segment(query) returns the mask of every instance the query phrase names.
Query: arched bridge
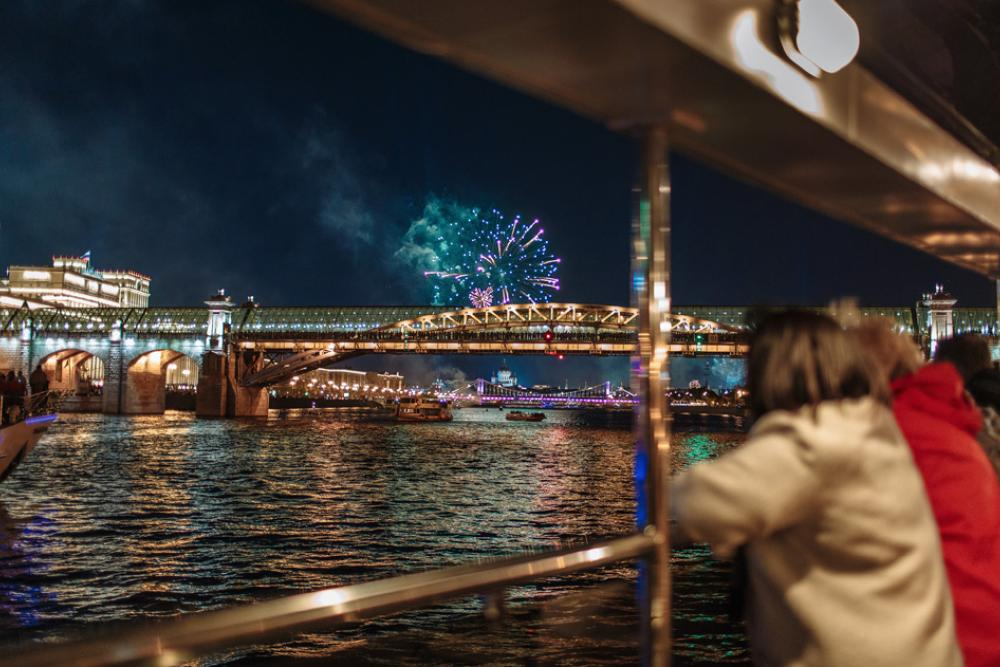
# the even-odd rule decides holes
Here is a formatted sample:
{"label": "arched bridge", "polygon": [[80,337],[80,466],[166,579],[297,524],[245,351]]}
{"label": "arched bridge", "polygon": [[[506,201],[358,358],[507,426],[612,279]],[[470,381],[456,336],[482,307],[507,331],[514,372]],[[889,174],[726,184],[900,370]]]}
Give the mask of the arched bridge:
{"label": "arched bridge", "polygon": [[[302,372],[360,354],[383,353],[414,354],[489,354],[630,355],[636,346],[637,310],[616,306],[576,304],[513,304],[481,309],[422,306],[386,307],[260,307],[252,303],[237,305],[220,295],[200,307],[0,309],[0,369],[28,373],[41,364],[53,387],[71,392],[75,386],[102,384],[102,395],[83,397],[114,413],[162,412],[165,377],[182,366],[197,383],[198,414],[205,416],[237,416],[267,413],[267,387]],[[746,353],[745,306],[689,306],[677,308],[665,326],[672,328],[672,354],[741,356]],[[927,336],[926,313],[910,307],[862,307],[861,316],[891,318],[903,332]],[[955,333],[978,332],[995,336],[1000,328],[994,308],[956,308],[953,312]]]}

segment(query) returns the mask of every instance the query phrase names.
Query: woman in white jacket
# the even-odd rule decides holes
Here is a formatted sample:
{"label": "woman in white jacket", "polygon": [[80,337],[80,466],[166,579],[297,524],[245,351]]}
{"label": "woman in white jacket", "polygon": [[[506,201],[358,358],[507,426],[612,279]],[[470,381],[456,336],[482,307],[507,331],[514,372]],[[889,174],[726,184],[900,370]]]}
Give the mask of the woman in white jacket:
{"label": "woman in white jacket", "polygon": [[843,330],[832,319],[814,313],[788,312],[766,318],[755,334],[748,362],[750,399],[756,422],[744,447],[679,474],[671,484],[671,513],[676,523],[674,541],[708,542],[717,556],[728,557],[741,547],[746,549],[748,576],[747,616],[754,663],[764,665],[949,667],[963,663],[956,641],[951,601],[936,527],[919,474],[887,404],[888,390]]}

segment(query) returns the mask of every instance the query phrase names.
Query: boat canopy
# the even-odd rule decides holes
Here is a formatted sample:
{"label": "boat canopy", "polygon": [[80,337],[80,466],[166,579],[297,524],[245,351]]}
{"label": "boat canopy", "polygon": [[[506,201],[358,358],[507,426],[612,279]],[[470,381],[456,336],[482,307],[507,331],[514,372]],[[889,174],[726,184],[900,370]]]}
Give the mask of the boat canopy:
{"label": "boat canopy", "polygon": [[507,0],[495,2],[448,0],[310,0],[313,4],[410,48],[437,57],[627,134],[652,125],[666,127],[670,147],[843,221],[850,222],[991,277],[1000,279],[1000,172],[982,156],[991,152],[944,128],[932,104],[904,91],[899,79],[890,84],[869,69],[872,33],[858,16],[863,56],[836,73],[814,78],[785,57],[779,40],[777,15],[782,3],[771,0]]}

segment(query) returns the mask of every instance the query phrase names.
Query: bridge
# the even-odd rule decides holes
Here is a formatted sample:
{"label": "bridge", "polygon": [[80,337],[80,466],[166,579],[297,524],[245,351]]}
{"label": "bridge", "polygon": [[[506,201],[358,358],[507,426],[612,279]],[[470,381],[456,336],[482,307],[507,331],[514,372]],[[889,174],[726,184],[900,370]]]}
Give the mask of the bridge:
{"label": "bridge", "polygon": [[[619,355],[635,353],[638,311],[622,306],[560,303],[506,305],[475,309],[426,306],[324,307],[262,307],[250,302],[239,307],[221,294],[206,301],[203,307],[0,309],[0,369],[22,370],[26,375],[40,363],[54,389],[75,392],[85,372],[101,377],[102,395],[89,398],[104,412],[129,414],[158,413],[164,410],[167,369],[186,356],[198,369],[198,413],[203,416],[263,415],[267,408],[267,387],[287,381],[296,375],[364,354]],[[743,356],[747,353],[746,306],[692,306],[675,308],[667,323],[671,331],[670,353],[677,355]],[[927,336],[930,319],[915,307],[861,308],[862,317],[890,317],[902,331],[918,336]],[[997,313],[988,307],[952,309],[953,332],[973,331],[996,336]]]}

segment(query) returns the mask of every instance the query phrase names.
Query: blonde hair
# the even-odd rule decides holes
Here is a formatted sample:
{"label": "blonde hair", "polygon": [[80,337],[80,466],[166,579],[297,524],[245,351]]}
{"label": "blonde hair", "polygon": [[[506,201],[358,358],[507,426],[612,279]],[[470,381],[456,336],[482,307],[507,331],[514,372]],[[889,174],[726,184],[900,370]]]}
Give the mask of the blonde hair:
{"label": "blonde hair", "polygon": [[859,347],[873,365],[890,381],[911,374],[924,364],[923,353],[911,337],[896,332],[893,327],[893,322],[887,318],[871,318],[863,321],[849,331]]}

